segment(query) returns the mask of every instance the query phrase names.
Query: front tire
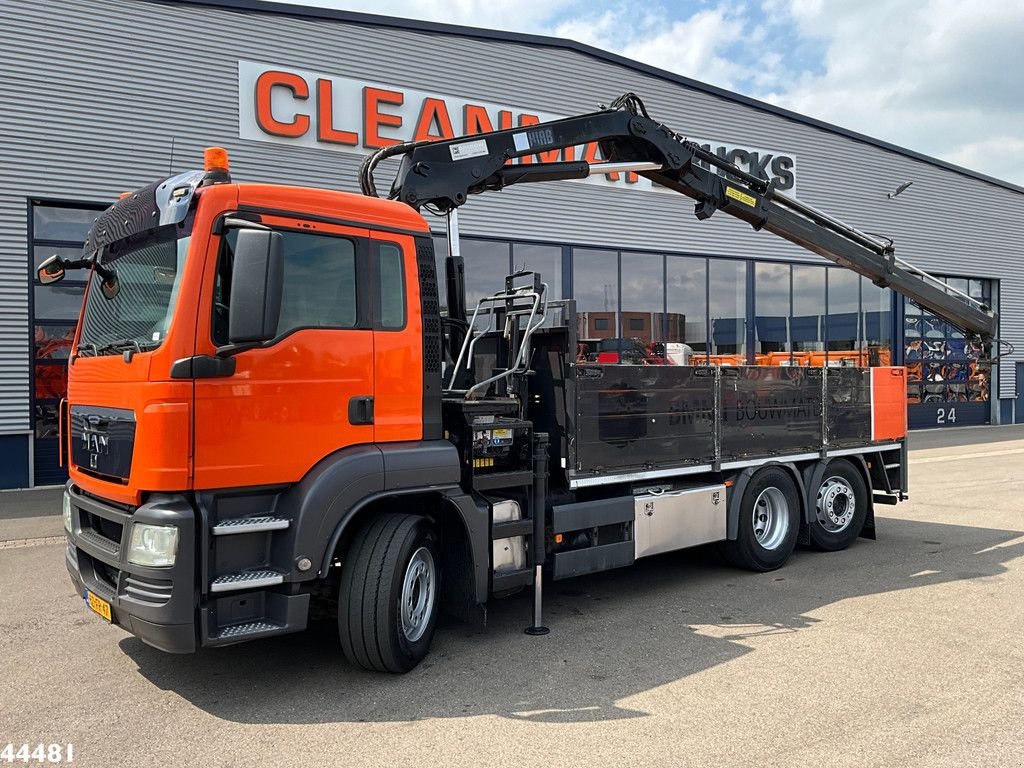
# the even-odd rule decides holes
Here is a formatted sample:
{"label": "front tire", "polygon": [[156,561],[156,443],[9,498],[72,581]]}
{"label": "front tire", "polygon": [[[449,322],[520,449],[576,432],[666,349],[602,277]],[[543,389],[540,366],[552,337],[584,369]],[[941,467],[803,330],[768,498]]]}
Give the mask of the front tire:
{"label": "front tire", "polygon": [[866,519],[869,501],[867,487],[863,477],[849,461],[841,459],[830,462],[825,468],[821,482],[815,490],[813,498],[814,507],[811,519],[808,524],[808,532],[811,544],[818,549],[825,551],[837,551],[847,548],[860,535]]}
{"label": "front tire", "polygon": [[414,668],[428,653],[439,613],[440,553],[437,533],[427,519],[416,515],[389,513],[376,516],[358,531],[344,558],[338,604],[339,635],[343,651],[350,664],[370,670],[403,674]]}
{"label": "front tire", "polygon": [[721,543],[721,551],[727,560],[738,567],[757,572],[764,572],[780,568],[791,555],[795,547],[800,525],[800,507],[798,490],[789,472],[779,467],[765,467],[752,476],[744,490],[740,505],[737,538]]}

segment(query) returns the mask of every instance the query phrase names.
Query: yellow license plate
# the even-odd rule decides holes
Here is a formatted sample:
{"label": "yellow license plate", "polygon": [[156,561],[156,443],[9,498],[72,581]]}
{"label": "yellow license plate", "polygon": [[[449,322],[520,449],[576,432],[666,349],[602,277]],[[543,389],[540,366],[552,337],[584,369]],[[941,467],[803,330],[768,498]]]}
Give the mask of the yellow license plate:
{"label": "yellow license plate", "polygon": [[87,592],[87,601],[89,608],[109,622],[112,621],[111,606],[109,603],[91,592]]}

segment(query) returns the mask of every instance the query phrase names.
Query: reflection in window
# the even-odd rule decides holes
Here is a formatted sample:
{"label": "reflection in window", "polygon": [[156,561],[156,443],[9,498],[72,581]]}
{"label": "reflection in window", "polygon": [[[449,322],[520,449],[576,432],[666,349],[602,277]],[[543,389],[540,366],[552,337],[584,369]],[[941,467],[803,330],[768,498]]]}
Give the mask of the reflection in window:
{"label": "reflection in window", "polygon": [[72,347],[80,307],[89,273],[85,270],[71,271],[60,285],[40,286],[34,275],[35,266],[53,254],[72,260],[80,258],[87,232],[100,212],[96,206],[77,207],[46,204],[32,204],[32,239],[28,252],[33,271],[32,355],[37,364],[33,366],[32,394],[33,398],[32,418],[35,435],[34,448],[34,483],[43,485],[60,483],[67,479],[66,470],[57,465],[57,402],[66,395],[66,362]]}
{"label": "reflection in window", "polygon": [[467,312],[471,316],[480,297],[491,295],[504,289],[505,279],[510,273],[510,243],[504,242],[486,241],[460,238],[461,254],[465,262]]}
{"label": "reflection in window", "polygon": [[711,338],[713,355],[727,356],[730,358],[716,362],[738,364],[744,364],[746,352],[745,325],[746,309],[746,264],[740,261],[709,259],[709,277]]}
{"label": "reflection in window", "polygon": [[[790,266],[785,264],[757,263],[755,267],[755,278],[754,283],[756,316],[755,327],[756,353],[764,355],[789,351],[790,281]],[[759,359],[757,362],[766,364],[771,361]]]}
{"label": "reflection in window", "polygon": [[[34,285],[34,317],[40,320],[54,320],[77,321],[81,310],[85,288],[84,284],[67,283],[63,282],[44,286],[40,285]],[[82,276],[88,276],[89,272],[82,272]]]}
{"label": "reflection in window", "polygon": [[621,258],[622,283],[621,288],[621,337],[636,340],[644,344],[665,341],[664,316],[664,257],[657,255],[630,253],[622,253]]}
{"label": "reflection in window", "polygon": [[439,309],[441,316],[448,316],[448,311],[446,267],[445,266],[448,253],[448,246],[447,237],[440,235],[433,235],[433,240],[437,286],[439,303]]}
{"label": "reflection in window", "polygon": [[618,252],[588,249],[573,249],[573,288],[578,314],[578,337],[580,341],[616,338],[617,312],[619,288],[618,279]]}
{"label": "reflection in window", "polygon": [[892,364],[892,289],[876,286],[869,279],[861,277],[861,288],[863,345],[868,354],[867,364],[874,366],[886,366]]}
{"label": "reflection in window", "polygon": [[[945,404],[989,402],[990,396],[991,364],[984,361],[985,352],[978,343],[965,338],[964,334],[909,300],[904,300],[904,363],[907,370],[907,403]],[[946,278],[948,284],[990,304],[992,292],[992,281],[957,278]]]}
{"label": "reflection in window", "polygon": [[34,386],[34,395],[37,400],[52,399],[56,400],[65,397],[67,392],[67,382],[68,366],[64,364],[53,364],[37,363],[35,367]]}
{"label": "reflection in window", "polygon": [[68,358],[74,340],[75,324],[48,324],[36,323],[34,327],[34,356],[36,360],[63,360]]}
{"label": "reflection in window", "polygon": [[384,243],[379,246],[379,269],[380,327],[384,329],[402,329],[405,324],[405,295],[403,275],[402,253],[398,245]]}
{"label": "reflection in window", "polygon": [[84,243],[89,230],[99,213],[96,209],[88,208],[59,207],[43,205],[35,205],[33,209],[33,240],[46,240],[67,241],[71,243]]}
{"label": "reflection in window", "polygon": [[830,269],[828,277],[828,310],[826,331],[829,351],[841,351],[852,352],[859,349],[860,330],[859,326],[860,314],[860,276],[850,270],[842,269]]}
{"label": "reflection in window", "polygon": [[683,342],[695,352],[707,352],[707,260],[702,258],[668,256],[666,264],[667,342]]}
{"label": "reflection in window", "polygon": [[59,435],[58,413],[59,405],[52,403],[40,404],[35,405],[34,414],[34,427],[36,439],[57,439]]}
{"label": "reflection in window", "polygon": [[283,232],[283,294],[277,334],[281,335],[295,328],[308,327],[353,328],[357,322],[356,301],[355,249],[353,242],[345,238],[294,232]]}
{"label": "reflection in window", "polygon": [[561,246],[514,243],[512,257],[513,269],[518,271],[523,269],[540,273],[542,281],[547,284],[547,297],[550,301],[564,298],[562,287],[562,251]]}
{"label": "reflection in window", "polygon": [[824,350],[824,324],[826,289],[826,271],[825,267],[794,265],[792,269],[792,296],[791,338],[794,352],[820,352]]}

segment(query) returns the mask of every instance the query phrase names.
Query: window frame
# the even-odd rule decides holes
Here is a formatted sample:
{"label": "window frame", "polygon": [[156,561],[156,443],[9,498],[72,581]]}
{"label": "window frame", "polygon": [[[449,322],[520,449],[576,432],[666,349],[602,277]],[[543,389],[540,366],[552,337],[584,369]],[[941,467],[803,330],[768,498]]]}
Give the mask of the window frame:
{"label": "window frame", "polygon": [[[311,325],[297,326],[256,346],[261,349],[273,347],[297,332],[308,330],[349,331],[400,331],[408,327],[408,293],[405,280],[405,250],[398,241],[356,235],[309,229],[299,226],[272,226],[273,231],[286,232],[347,240],[353,244],[355,256],[355,281],[356,323],[351,326],[339,326]],[[405,322],[402,328],[379,328],[379,298],[377,290],[378,280],[376,257],[378,250],[373,244],[379,242],[397,246],[402,254],[402,281]],[[224,232],[220,237],[214,271],[211,298],[215,299],[220,264],[228,233]],[[215,336],[215,324],[216,302],[212,299],[210,311],[210,340],[215,348],[227,346],[229,342],[220,343]],[[363,295],[368,295],[372,298],[368,302]]]}

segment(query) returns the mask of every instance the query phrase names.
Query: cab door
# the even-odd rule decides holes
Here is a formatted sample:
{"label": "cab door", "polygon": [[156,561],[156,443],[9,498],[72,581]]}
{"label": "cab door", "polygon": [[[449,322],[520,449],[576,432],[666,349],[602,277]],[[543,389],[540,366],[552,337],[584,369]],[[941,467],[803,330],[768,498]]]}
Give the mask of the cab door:
{"label": "cab door", "polygon": [[375,422],[375,440],[380,443],[398,441],[419,440],[424,437],[424,403],[432,397],[440,398],[440,382],[429,381],[424,375],[424,351],[420,293],[415,242],[411,236],[371,231],[370,254],[370,275],[374,334]]}
{"label": "cab door", "polygon": [[[275,339],[234,355],[234,373],[195,379],[194,488],[241,487],[298,481],[323,457],[347,446],[373,442],[374,339],[368,290],[370,241],[368,230],[281,216],[262,215],[261,223],[282,233],[284,262],[282,306]],[[213,308],[207,320],[200,309],[196,353],[226,345],[231,273],[231,250],[234,231],[229,229],[210,246],[217,251],[207,272],[209,286],[200,305]],[[209,338],[203,338],[207,326]]]}

